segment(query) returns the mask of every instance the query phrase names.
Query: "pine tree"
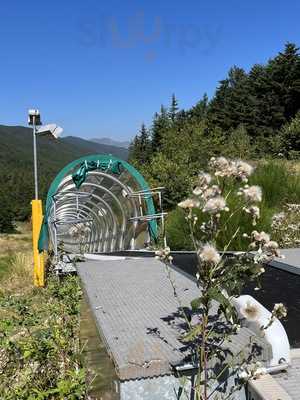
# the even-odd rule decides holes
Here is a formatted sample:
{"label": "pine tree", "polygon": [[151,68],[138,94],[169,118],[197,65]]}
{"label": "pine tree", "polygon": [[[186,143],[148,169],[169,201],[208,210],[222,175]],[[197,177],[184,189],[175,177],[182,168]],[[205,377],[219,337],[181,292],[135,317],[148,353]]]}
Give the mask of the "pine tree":
{"label": "pine tree", "polygon": [[231,158],[247,159],[251,159],[253,155],[253,149],[251,145],[250,138],[244,125],[239,125],[236,129],[231,132],[229,137],[224,148],[223,154]]}
{"label": "pine tree", "polygon": [[201,100],[198,102],[196,104],[190,111],[190,115],[193,119],[194,118],[199,121],[206,117],[208,109],[209,101],[208,102],[208,97],[206,93],[205,92]]}
{"label": "pine tree", "polygon": [[179,109],[178,104],[178,102],[176,98],[175,94],[172,95],[171,104],[169,110],[169,116],[172,122],[174,122],[176,118],[176,115]]}
{"label": "pine tree", "polygon": [[129,147],[129,161],[135,165],[139,165],[147,163],[149,161],[151,154],[151,144],[148,132],[144,123],[142,123],[139,133],[135,136]]}
{"label": "pine tree", "polygon": [[8,196],[10,196],[8,194],[3,191],[3,193],[0,193],[1,200],[0,215],[0,233],[11,233],[15,232],[14,215],[13,209],[12,206],[11,201]]}
{"label": "pine tree", "polygon": [[138,152],[139,143],[139,139],[138,135],[135,135],[135,136],[131,142],[129,146],[129,150],[128,161],[133,164],[136,165],[137,161],[138,162],[137,158]]}
{"label": "pine tree", "polygon": [[151,149],[150,145],[151,146],[150,140],[148,132],[144,123],[142,123],[139,135],[139,149],[140,153],[139,155],[139,159],[141,163],[145,163],[149,161],[150,153]]}
{"label": "pine tree", "polygon": [[300,113],[299,111],[295,118],[289,123],[283,126],[280,136],[281,142],[280,152],[284,154],[287,158],[292,159],[299,159],[300,155]]}
{"label": "pine tree", "polygon": [[163,138],[170,126],[170,122],[168,117],[168,113],[166,109],[162,104],[161,106],[160,113],[155,113],[153,120],[152,129],[151,128],[152,146],[152,151],[155,152],[159,151],[162,145]]}
{"label": "pine tree", "polygon": [[251,113],[249,105],[248,85],[248,77],[246,73],[242,68],[234,67],[230,69],[227,79],[221,81],[219,86],[216,91],[216,93],[210,104],[209,111],[209,118],[211,122],[226,131],[237,128],[241,124],[247,125],[249,121],[249,113]]}
{"label": "pine tree", "polygon": [[295,116],[300,107],[300,64],[299,49],[294,43],[287,43],[285,46],[284,52],[280,52],[274,59],[270,61],[267,67],[269,75],[271,79],[271,91],[280,98],[280,103],[282,107],[285,120],[289,120]]}

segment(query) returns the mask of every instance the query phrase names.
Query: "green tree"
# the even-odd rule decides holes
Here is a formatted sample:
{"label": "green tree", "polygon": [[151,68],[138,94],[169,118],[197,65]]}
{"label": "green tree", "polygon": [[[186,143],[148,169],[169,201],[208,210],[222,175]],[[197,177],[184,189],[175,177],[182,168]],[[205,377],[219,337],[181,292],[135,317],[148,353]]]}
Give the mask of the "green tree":
{"label": "green tree", "polygon": [[226,79],[220,82],[215,94],[209,105],[208,115],[211,124],[219,126],[225,132],[229,132],[233,129],[237,128],[240,124],[244,125],[250,137],[255,139],[259,144],[258,148],[261,154],[268,151],[270,145],[282,126],[295,116],[300,107],[300,60],[299,51],[296,45],[291,43],[287,43],[283,52],[281,52],[274,58],[269,60],[266,65],[254,65],[248,74],[243,69],[236,67],[231,68]]}
{"label": "green tree", "polygon": [[298,112],[295,118],[289,123],[283,126],[280,136],[280,152],[288,158],[292,159],[296,159],[300,158],[300,112]]}
{"label": "green tree", "polygon": [[227,79],[221,81],[215,95],[210,104],[208,113],[211,123],[218,126],[226,132],[231,129],[235,129],[239,124],[247,124],[249,117],[249,109],[248,82],[248,77],[244,70],[237,67],[230,68]]}
{"label": "green tree", "polygon": [[247,132],[247,130],[244,125],[240,125],[231,132],[229,137],[224,146],[223,154],[229,157],[234,157],[242,159],[250,160],[253,156],[253,151],[252,146],[250,141],[250,137]]}
{"label": "green tree", "polygon": [[174,122],[176,118],[177,113],[179,109],[178,104],[178,102],[176,98],[175,94],[172,95],[171,104],[169,110],[169,117],[172,122]]}
{"label": "green tree", "polygon": [[149,161],[151,148],[151,144],[148,131],[144,123],[142,123],[140,131],[139,138],[140,144],[139,142],[140,149],[140,153],[139,158],[142,163],[145,163]]}
{"label": "green tree", "polygon": [[220,129],[215,127],[210,128],[204,120],[197,123],[193,120],[186,119],[179,123],[178,121],[166,131],[162,139],[160,151],[154,154],[149,163],[142,171],[151,184],[157,186],[163,186],[167,189],[164,194],[164,198],[168,209],[172,208],[186,193],[186,181],[192,182],[200,167],[205,164],[211,156],[220,154],[221,149],[224,144],[224,137]]}
{"label": "green tree", "polygon": [[0,233],[11,233],[15,232],[14,215],[13,209],[10,203],[11,203],[9,198],[8,197],[7,193],[2,192],[0,197],[1,197],[0,218]]}
{"label": "green tree", "polygon": [[151,143],[148,131],[144,123],[142,123],[138,136],[137,134],[129,146],[129,161],[135,165],[140,165],[148,162],[150,158],[151,154]]}
{"label": "green tree", "polygon": [[191,118],[193,118],[199,121],[203,119],[204,118],[206,118],[209,104],[209,102],[207,94],[205,93],[200,101],[197,102],[195,106],[192,107],[189,113]]}
{"label": "green tree", "polygon": [[170,123],[168,115],[166,108],[162,105],[161,106],[160,113],[155,113],[153,121],[151,130],[152,146],[152,152],[154,153],[160,150],[161,145],[162,143],[162,139],[166,132],[169,128],[170,127]]}
{"label": "green tree", "polygon": [[280,103],[283,109],[284,118],[287,120],[295,116],[300,107],[300,64],[299,49],[294,43],[287,43],[283,52],[280,52],[272,61],[271,59],[267,67],[270,78],[273,91],[280,99]]}

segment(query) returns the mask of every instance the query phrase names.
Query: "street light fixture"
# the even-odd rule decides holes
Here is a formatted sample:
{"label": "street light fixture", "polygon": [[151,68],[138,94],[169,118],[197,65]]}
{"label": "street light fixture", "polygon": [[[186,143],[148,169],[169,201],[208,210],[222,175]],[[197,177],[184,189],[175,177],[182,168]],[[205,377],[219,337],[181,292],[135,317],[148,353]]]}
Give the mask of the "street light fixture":
{"label": "street light fixture", "polygon": [[37,158],[37,151],[36,136],[39,135],[54,137],[56,140],[63,131],[63,129],[55,124],[42,125],[39,109],[28,109],[28,124],[33,127],[33,146],[34,168],[34,175],[35,195],[35,199],[38,200],[38,181]]}
{"label": "street light fixture", "polygon": [[48,125],[43,125],[39,127],[36,128],[36,133],[40,136],[45,136],[47,135],[56,139],[60,136],[63,131],[63,128],[60,127],[55,124],[46,124]]}
{"label": "street light fixture", "polygon": [[40,254],[38,248],[38,241],[43,218],[42,208],[42,204],[41,200],[38,200],[38,181],[37,158],[37,146],[36,139],[37,135],[50,135],[56,139],[62,132],[64,130],[55,124],[42,125],[39,109],[28,109],[28,124],[33,127],[33,146],[34,170],[35,200],[32,201],[32,218],[33,240],[34,271],[34,284],[42,288],[45,284],[45,267],[43,253]]}

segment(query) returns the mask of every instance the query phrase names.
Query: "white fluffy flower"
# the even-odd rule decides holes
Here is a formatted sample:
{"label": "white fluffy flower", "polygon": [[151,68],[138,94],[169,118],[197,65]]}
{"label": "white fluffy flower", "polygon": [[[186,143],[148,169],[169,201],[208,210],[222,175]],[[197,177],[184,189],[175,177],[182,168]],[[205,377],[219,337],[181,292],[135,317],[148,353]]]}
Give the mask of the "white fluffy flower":
{"label": "white fluffy flower", "polygon": [[262,200],[262,191],[260,187],[255,185],[252,186],[243,188],[240,192],[242,193],[247,201],[254,202],[261,202]]}
{"label": "white fluffy flower", "polygon": [[196,186],[193,190],[193,194],[197,196],[199,196],[203,193],[203,189],[199,186]]}
{"label": "white fluffy flower", "polygon": [[253,376],[254,378],[258,378],[267,373],[267,369],[264,367],[260,367],[256,369],[253,372]]}
{"label": "white fluffy flower", "polygon": [[226,159],[225,157],[219,157],[216,159],[211,159],[211,160],[210,164],[215,171],[215,176],[226,177],[235,176],[237,172],[235,163]]}
{"label": "white fluffy flower", "polygon": [[179,207],[185,209],[189,209],[194,208],[199,206],[200,202],[194,199],[188,198],[182,201],[178,204]]}
{"label": "white fluffy flower", "polygon": [[267,373],[267,369],[259,362],[254,362],[256,363],[249,364],[244,368],[240,368],[238,372],[238,376],[240,380],[246,381],[250,379],[257,379],[266,374]]}
{"label": "white fluffy flower", "polygon": [[221,258],[220,254],[218,252],[215,247],[210,244],[207,244],[203,246],[203,247],[199,252],[199,256],[202,261],[206,263],[213,264],[217,264],[220,262]]}
{"label": "white fluffy flower", "polygon": [[202,172],[201,171],[198,175],[198,178],[199,186],[203,187],[207,187],[210,183],[212,179],[210,175],[210,174]]}
{"label": "white fluffy flower", "polygon": [[273,308],[272,314],[277,318],[279,319],[287,316],[287,310],[285,306],[281,303],[276,303]]}
{"label": "white fluffy flower", "polygon": [[279,212],[281,213],[275,214],[273,215],[272,220],[272,226],[282,222],[286,216],[284,212]]}
{"label": "white fluffy flower", "polygon": [[249,164],[243,161],[239,160],[235,162],[237,178],[238,176],[242,181],[247,182],[248,178],[253,172],[254,168]]}
{"label": "white fluffy flower", "polygon": [[171,250],[170,251],[170,247],[166,247],[161,249],[160,249],[155,252],[155,258],[158,260],[165,262],[170,262],[174,259],[173,258],[170,254]]}
{"label": "white fluffy flower", "polygon": [[203,212],[207,212],[212,214],[216,214],[220,212],[221,211],[228,211],[228,207],[226,206],[226,202],[224,198],[221,196],[219,196],[208,199],[203,208]]}
{"label": "white fluffy flower", "polygon": [[207,188],[203,193],[202,196],[204,199],[208,199],[214,197],[215,197],[221,194],[221,189],[216,185],[212,185],[212,186]]}
{"label": "white fluffy flower", "polygon": [[253,221],[253,225],[256,225],[257,219],[261,218],[260,217],[260,211],[259,207],[253,205],[249,207],[244,207],[244,211],[252,216]]}
{"label": "white fluffy flower", "polygon": [[257,218],[261,217],[260,216],[260,211],[259,207],[255,206],[251,206],[249,209],[251,214]]}
{"label": "white fluffy flower", "polygon": [[276,250],[280,247],[279,246],[277,242],[272,240],[271,242],[271,240],[265,243],[265,248],[269,249],[270,250]]}
{"label": "white fluffy flower", "polygon": [[247,301],[246,305],[240,309],[240,312],[244,318],[251,321],[255,321],[259,318],[260,314],[260,311],[258,305],[253,303],[253,304],[249,301]]}
{"label": "white fluffy flower", "polygon": [[224,157],[220,157],[216,158],[212,157],[210,161],[210,166],[215,170],[215,176],[226,177],[234,177],[246,182],[248,181],[248,178],[252,173],[254,169],[251,165],[245,162],[240,160],[234,161],[229,160]]}
{"label": "white fluffy flower", "polygon": [[240,379],[244,381],[248,380],[250,378],[251,374],[244,369],[241,369],[239,373],[238,371],[238,375],[239,379]]}
{"label": "white fluffy flower", "polygon": [[257,231],[253,231],[252,234],[253,239],[257,242],[261,242],[266,244],[266,243],[270,242],[270,235],[266,233],[263,231],[259,232]]}

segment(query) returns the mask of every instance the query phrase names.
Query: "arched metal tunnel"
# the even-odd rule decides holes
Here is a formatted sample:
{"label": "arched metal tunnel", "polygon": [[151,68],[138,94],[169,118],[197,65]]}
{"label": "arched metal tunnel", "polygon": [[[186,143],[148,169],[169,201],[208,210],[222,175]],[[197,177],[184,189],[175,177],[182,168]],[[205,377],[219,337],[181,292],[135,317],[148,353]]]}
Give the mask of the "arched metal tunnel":
{"label": "arched metal tunnel", "polygon": [[[161,188],[150,189],[143,177],[132,165],[111,155],[92,155],[75,160],[62,169],[51,184],[47,198],[45,216],[40,236],[39,245],[40,250],[51,247],[56,255],[62,250],[72,253],[95,253],[142,249],[148,246],[151,241],[157,240],[158,235],[157,220],[164,222],[164,214],[161,208]],[[158,199],[157,203],[160,209],[158,214],[155,210],[153,199],[155,195]]]}

